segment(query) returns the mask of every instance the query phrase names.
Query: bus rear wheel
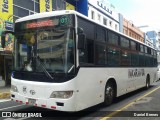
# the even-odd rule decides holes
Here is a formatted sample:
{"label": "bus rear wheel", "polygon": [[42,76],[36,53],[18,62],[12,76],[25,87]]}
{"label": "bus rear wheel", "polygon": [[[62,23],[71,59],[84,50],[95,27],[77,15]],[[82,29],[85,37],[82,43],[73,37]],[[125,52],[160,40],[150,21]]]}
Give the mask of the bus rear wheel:
{"label": "bus rear wheel", "polygon": [[107,83],[105,89],[105,95],[104,104],[108,106],[109,105],[113,103],[114,95],[115,97],[115,92],[114,87],[112,83]]}
{"label": "bus rear wheel", "polygon": [[146,89],[149,89],[150,85],[150,78],[148,74],[146,81]]}

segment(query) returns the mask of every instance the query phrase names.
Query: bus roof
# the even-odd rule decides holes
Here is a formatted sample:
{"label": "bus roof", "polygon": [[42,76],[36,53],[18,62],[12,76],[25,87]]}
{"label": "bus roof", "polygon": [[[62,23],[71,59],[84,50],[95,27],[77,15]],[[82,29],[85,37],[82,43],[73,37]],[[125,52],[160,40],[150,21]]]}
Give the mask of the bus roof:
{"label": "bus roof", "polygon": [[31,20],[36,19],[42,18],[55,16],[67,14],[77,14],[79,13],[73,10],[58,10],[60,11],[56,11],[46,12],[38,13],[24,17],[17,19],[15,23],[20,22]]}

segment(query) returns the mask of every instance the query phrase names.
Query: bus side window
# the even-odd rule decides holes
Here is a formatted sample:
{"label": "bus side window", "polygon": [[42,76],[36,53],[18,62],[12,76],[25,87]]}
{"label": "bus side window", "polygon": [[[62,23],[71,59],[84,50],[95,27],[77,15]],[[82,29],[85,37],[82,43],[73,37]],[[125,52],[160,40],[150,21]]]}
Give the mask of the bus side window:
{"label": "bus side window", "polygon": [[79,59],[81,60],[79,60],[81,65],[85,64],[85,65],[89,64],[93,64],[94,62],[94,41],[92,40],[87,39],[86,45],[86,49],[84,50],[80,50],[79,55]]}
{"label": "bus side window", "polygon": [[131,58],[130,54],[128,50],[122,50],[121,53],[121,66],[130,66],[131,62]]}
{"label": "bus side window", "polygon": [[100,65],[104,65],[106,61],[105,59],[107,57],[105,56],[106,54],[105,46],[102,44],[98,44],[98,42],[95,46],[95,64]]}
{"label": "bus side window", "polygon": [[92,40],[87,39],[87,63],[89,63],[93,64],[94,62],[94,41]]}
{"label": "bus side window", "polygon": [[86,49],[84,50],[79,50],[79,59],[80,65],[93,65],[94,63],[94,47],[95,31],[95,27],[94,23],[90,22],[89,21],[84,19],[80,17],[78,17],[78,27],[81,27],[84,31],[85,36],[86,34],[86,47],[85,45]]}
{"label": "bus side window", "polygon": [[117,66],[119,66],[120,62],[119,53],[120,55],[119,49],[118,49],[115,47],[111,48],[113,47],[108,47],[108,66],[112,66],[110,67],[114,66],[112,67]]}
{"label": "bus side window", "polygon": [[139,66],[139,54],[136,52],[135,52],[131,54],[131,65],[133,66],[137,66],[135,67]]}

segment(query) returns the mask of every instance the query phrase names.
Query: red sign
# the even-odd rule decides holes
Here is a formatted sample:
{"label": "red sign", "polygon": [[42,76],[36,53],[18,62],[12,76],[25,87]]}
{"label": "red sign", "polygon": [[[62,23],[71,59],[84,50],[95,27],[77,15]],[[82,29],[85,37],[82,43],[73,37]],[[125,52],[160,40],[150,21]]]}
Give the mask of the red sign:
{"label": "red sign", "polygon": [[43,27],[50,26],[54,26],[54,24],[52,20],[48,20],[44,21],[40,21],[38,22],[28,23],[26,24],[26,28],[32,28]]}

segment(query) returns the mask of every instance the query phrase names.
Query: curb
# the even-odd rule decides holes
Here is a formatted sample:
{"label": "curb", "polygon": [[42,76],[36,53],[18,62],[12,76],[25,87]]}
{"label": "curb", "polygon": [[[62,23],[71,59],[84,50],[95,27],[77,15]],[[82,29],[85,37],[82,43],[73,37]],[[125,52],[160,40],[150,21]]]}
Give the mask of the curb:
{"label": "curb", "polygon": [[10,94],[11,96],[10,92],[3,92],[5,93],[0,93],[0,99],[3,99],[10,98]]}

